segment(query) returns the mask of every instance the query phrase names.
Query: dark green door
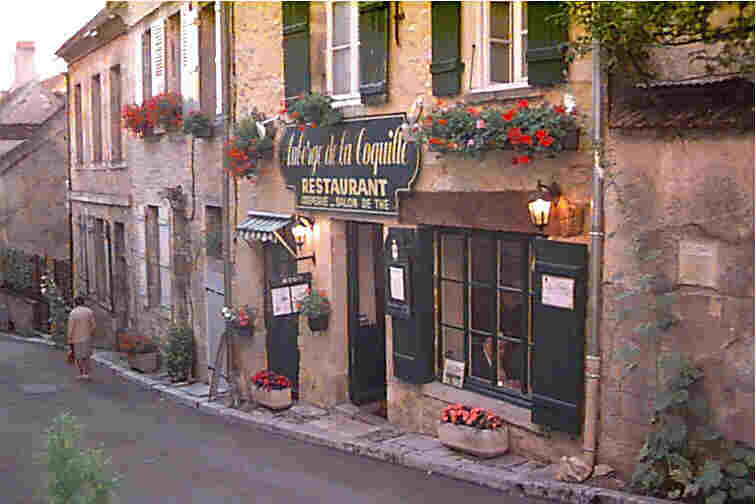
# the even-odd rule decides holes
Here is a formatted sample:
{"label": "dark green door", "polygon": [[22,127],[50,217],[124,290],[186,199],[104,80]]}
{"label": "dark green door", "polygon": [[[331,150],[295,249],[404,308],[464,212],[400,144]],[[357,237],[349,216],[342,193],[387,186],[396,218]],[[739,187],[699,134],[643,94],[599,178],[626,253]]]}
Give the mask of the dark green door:
{"label": "dark green door", "polygon": [[267,337],[266,344],[268,363],[268,369],[290,379],[293,384],[293,396],[298,397],[299,356],[298,341],[298,313],[286,315],[273,316],[271,303],[271,287],[285,282],[287,278],[297,276],[297,266],[295,260],[289,251],[277,242],[269,243],[265,247],[266,299],[265,298]]}
{"label": "dark green door", "polygon": [[376,224],[347,222],[347,268],[349,351],[350,398],[356,405],[386,399],[385,320],[384,271],[382,257],[382,226]]}

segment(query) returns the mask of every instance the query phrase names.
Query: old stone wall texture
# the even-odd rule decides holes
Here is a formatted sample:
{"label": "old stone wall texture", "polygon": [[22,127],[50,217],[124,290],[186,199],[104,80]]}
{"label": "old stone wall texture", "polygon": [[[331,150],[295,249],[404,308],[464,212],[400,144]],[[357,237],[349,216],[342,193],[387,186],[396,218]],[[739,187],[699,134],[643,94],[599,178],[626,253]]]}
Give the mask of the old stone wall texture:
{"label": "old stone wall texture", "polygon": [[[605,253],[602,325],[602,418],[598,457],[628,473],[649,428],[653,398],[664,377],[655,365],[658,357],[678,351],[703,369],[704,376],[692,393],[707,400],[713,414],[712,422],[728,439],[754,444],[754,332],[753,291],[754,145],[752,132],[718,131],[651,131],[637,134],[613,129],[609,144],[617,183],[606,192],[606,229],[608,236]],[[651,308],[660,294],[674,296],[670,310],[680,318],[680,324],[646,337],[633,331],[641,323],[658,320]],[[616,358],[615,351],[628,342],[640,349],[637,368],[621,379],[624,362]],[[655,295],[617,299],[620,294],[638,288],[643,274],[654,275]],[[629,310],[626,320],[618,322],[617,311]]]}

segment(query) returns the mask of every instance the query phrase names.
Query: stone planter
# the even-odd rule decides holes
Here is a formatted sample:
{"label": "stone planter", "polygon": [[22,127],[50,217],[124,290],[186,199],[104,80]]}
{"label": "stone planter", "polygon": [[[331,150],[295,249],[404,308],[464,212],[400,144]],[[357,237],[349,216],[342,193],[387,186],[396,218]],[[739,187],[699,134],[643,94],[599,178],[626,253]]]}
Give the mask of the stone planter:
{"label": "stone planter", "polygon": [[311,331],[322,331],[328,328],[329,319],[329,315],[324,315],[312,318],[310,317],[307,318],[309,327]]}
{"label": "stone planter", "polygon": [[272,389],[267,391],[263,388],[259,388],[253,384],[251,386],[251,395],[254,400],[261,405],[273,410],[282,410],[288,408],[292,405],[292,389],[288,388],[279,390]]}
{"label": "stone planter", "polygon": [[153,373],[158,371],[159,367],[159,352],[152,352],[148,353],[128,354],[128,360],[130,367],[144,373]]}
{"label": "stone planter", "polygon": [[509,436],[508,427],[504,425],[495,430],[483,430],[471,427],[453,424],[445,422],[439,422],[438,435],[439,440],[444,446],[472,455],[482,458],[490,458],[502,455],[508,451],[509,445]]}

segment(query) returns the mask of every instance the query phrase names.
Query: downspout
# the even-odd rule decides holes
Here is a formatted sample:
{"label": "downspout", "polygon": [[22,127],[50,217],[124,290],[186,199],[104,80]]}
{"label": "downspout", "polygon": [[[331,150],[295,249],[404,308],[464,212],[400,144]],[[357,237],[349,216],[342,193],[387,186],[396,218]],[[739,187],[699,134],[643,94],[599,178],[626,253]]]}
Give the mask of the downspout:
{"label": "downspout", "polygon": [[594,38],[592,50],[593,143],[594,159],[592,178],[592,201],[591,246],[589,262],[589,316],[590,338],[587,350],[585,371],[586,383],[586,404],[583,448],[585,459],[592,471],[596,460],[599,402],[600,404],[600,391],[599,387],[601,363],[599,331],[601,299],[600,294],[603,254],[603,183],[604,173],[602,165],[603,138],[602,109],[602,90],[600,48],[599,41]]}
{"label": "downspout", "polygon": [[75,280],[74,273],[74,236],[73,213],[72,208],[73,204],[71,196],[72,194],[72,161],[73,157],[71,151],[72,145],[71,138],[71,96],[70,92],[71,88],[70,74],[67,70],[65,73],[66,85],[66,116],[65,118],[66,126],[67,154],[66,152],[67,176],[67,192],[66,194],[68,210],[69,244],[69,262],[71,289],[71,295],[75,298],[74,289],[74,284]]}

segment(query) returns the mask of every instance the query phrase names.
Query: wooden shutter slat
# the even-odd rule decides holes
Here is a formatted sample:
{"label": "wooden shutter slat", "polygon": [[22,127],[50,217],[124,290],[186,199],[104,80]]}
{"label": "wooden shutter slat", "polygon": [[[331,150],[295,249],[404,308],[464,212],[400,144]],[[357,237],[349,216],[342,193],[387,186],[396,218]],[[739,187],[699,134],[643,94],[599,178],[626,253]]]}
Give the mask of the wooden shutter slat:
{"label": "wooden shutter slat", "polygon": [[461,88],[460,81],[464,66],[461,60],[460,47],[460,17],[461,9],[460,2],[432,2],[431,7],[432,37],[432,62],[430,66],[434,96],[453,96],[458,94]]}
{"label": "wooden shutter slat", "polygon": [[285,98],[291,98],[301,94],[310,93],[310,61],[309,54],[310,50],[309,37],[309,2],[283,2],[282,6],[283,26],[283,45],[284,67]]}
{"label": "wooden shutter slat", "polygon": [[[587,265],[587,246],[580,244],[565,243],[536,238],[534,242],[535,264],[532,276],[533,294],[532,331],[533,335],[532,370],[532,422],[564,432],[579,435],[582,429],[582,415],[584,395],[584,376],[583,371],[585,336],[586,285]],[[555,276],[573,283],[572,308],[554,306],[544,302],[543,279],[545,275]]]}
{"label": "wooden shutter slat", "polygon": [[363,103],[373,104],[385,101],[388,88],[388,65],[389,15],[388,2],[360,3],[359,22],[360,44],[359,50],[360,68],[360,93]]}
{"label": "wooden shutter slat", "polygon": [[150,51],[152,60],[151,65],[152,95],[154,96],[165,91],[165,73],[164,23],[164,19],[159,19],[151,24],[150,31]]}
{"label": "wooden shutter slat", "polygon": [[560,2],[527,2],[528,13],[528,49],[526,54],[528,70],[528,82],[532,85],[547,86],[562,82],[566,79],[566,63],[564,55],[568,38],[566,30],[556,25],[551,21],[547,21],[548,17],[558,12],[560,8]]}
{"label": "wooden shutter slat", "polygon": [[197,108],[199,98],[198,87],[198,28],[196,24],[197,14],[195,9],[190,10],[190,5],[186,3],[182,4],[180,13],[181,19],[181,90],[184,101],[190,110]]}

